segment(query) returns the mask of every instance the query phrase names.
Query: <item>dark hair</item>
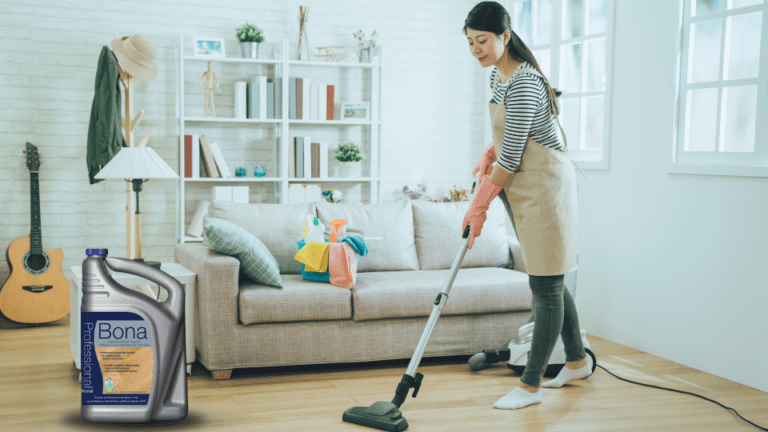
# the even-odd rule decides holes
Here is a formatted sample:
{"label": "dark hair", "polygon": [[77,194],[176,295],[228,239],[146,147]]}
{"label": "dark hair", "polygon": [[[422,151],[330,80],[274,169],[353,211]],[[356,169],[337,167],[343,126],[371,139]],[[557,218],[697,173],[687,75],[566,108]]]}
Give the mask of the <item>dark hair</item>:
{"label": "dark hair", "polygon": [[485,1],[477,4],[469,13],[465,21],[463,31],[466,36],[467,28],[479,31],[493,32],[496,36],[500,36],[508,29],[511,34],[511,38],[507,46],[507,53],[512,60],[519,62],[527,62],[533,66],[541,75],[544,79],[545,86],[550,96],[550,106],[552,114],[557,115],[561,112],[557,98],[563,93],[552,87],[544,75],[532,53],[519,36],[511,29],[511,19],[509,14],[505,8],[499,3],[491,1]]}

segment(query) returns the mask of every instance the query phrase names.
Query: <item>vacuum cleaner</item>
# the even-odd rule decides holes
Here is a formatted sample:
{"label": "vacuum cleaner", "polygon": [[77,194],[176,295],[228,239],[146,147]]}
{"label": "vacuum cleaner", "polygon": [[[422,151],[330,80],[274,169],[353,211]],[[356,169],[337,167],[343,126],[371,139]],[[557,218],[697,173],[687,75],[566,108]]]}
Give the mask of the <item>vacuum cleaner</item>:
{"label": "vacuum cleaner", "polygon": [[[467,363],[472,371],[484,369],[497,362],[506,361],[507,367],[522,375],[527,361],[532,342],[534,322],[530,322],[519,328],[518,334],[502,347],[498,349],[485,350],[472,356]],[[546,376],[556,376],[565,365],[566,361],[562,338],[558,337],[544,374]],[[592,370],[593,374],[597,366],[596,358],[586,337],[586,330],[581,329],[580,333],[583,345],[587,354],[592,357],[593,363]]]}
{"label": "vacuum cleaner", "polygon": [[[399,408],[406,399],[411,388],[414,389],[412,397],[416,398],[423,379],[423,374],[415,372],[425,351],[429,339],[447,299],[451,288],[461,263],[467,251],[469,238],[470,226],[467,226],[462,235],[462,240],[459,253],[454,260],[449,274],[440,293],[435,300],[433,309],[423,333],[407,369],[396,389],[394,399],[390,402],[382,401],[376,402],[369,407],[351,407],[343,413],[343,421],[386,431],[398,432],[408,429],[408,423]],[[475,193],[479,184],[479,176],[475,176],[470,193],[470,202],[474,199]]]}

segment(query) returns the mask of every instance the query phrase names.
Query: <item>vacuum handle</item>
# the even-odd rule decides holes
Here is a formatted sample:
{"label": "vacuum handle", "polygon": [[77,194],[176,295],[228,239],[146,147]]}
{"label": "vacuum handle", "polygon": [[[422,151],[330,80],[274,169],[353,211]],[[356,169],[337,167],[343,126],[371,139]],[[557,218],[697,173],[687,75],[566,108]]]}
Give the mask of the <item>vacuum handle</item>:
{"label": "vacuum handle", "polygon": [[105,264],[114,271],[136,275],[158,284],[166,289],[168,293],[168,298],[163,302],[159,302],[159,305],[165,309],[173,317],[177,320],[181,320],[183,314],[185,301],[185,292],[183,287],[180,282],[165,272],[145,264],[124,258],[120,258],[106,257]]}

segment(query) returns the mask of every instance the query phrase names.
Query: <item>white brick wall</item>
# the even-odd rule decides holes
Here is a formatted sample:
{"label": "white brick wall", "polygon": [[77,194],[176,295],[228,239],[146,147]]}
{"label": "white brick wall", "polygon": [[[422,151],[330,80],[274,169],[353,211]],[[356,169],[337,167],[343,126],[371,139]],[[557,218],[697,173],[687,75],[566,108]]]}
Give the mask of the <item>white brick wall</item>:
{"label": "white brick wall", "polygon": [[[42,150],[40,178],[44,248],[65,250],[64,268],[80,263],[87,247],[107,247],[117,256],[125,256],[125,183],[112,181],[89,185],[85,163],[86,141],[96,68],[101,47],[117,36],[145,33],[158,44],[158,78],[149,84],[141,82],[135,87],[134,107],[146,111],[136,134],[138,140],[150,127],[155,131],[150,144],[173,168],[178,166],[175,132],[174,51],[179,34],[225,37],[228,56],[240,56],[233,30],[247,20],[264,28],[268,41],[296,40],[298,7],[301,1],[224,1],[212,2],[144,1],[103,1],[3,0],[0,4],[0,216],[0,244],[4,249],[14,238],[29,234],[29,175],[21,156],[26,140]],[[362,28],[368,35],[374,27],[385,50],[386,63],[383,78],[382,177],[383,200],[394,200],[404,185],[426,178],[431,191],[467,181],[482,144],[485,103],[483,73],[471,59],[460,27],[475,0],[366,1],[339,0],[310,2],[309,38],[312,46],[355,44],[352,32]],[[141,194],[143,256],[162,261],[173,260],[175,183],[152,180]],[[7,264],[0,264],[0,284],[8,276]]]}

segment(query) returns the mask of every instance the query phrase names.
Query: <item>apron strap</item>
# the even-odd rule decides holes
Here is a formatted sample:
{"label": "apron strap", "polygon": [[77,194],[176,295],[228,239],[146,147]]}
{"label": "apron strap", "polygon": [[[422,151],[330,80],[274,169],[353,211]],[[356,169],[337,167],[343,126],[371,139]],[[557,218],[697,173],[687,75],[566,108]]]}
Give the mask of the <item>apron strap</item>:
{"label": "apron strap", "polygon": [[[565,154],[582,174],[587,180],[588,178],[584,172],[572,158],[568,152],[567,138],[565,133],[561,125],[557,116],[553,116],[557,123],[564,141]],[[541,78],[548,83],[546,79],[534,68],[518,68],[513,74],[510,79],[514,79],[518,75],[522,73],[528,73],[537,76]]]}

